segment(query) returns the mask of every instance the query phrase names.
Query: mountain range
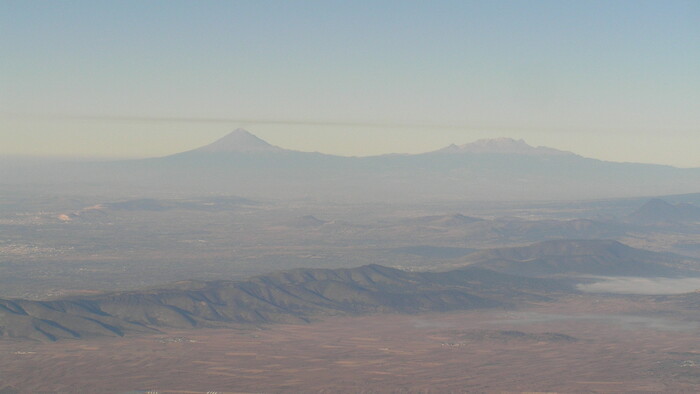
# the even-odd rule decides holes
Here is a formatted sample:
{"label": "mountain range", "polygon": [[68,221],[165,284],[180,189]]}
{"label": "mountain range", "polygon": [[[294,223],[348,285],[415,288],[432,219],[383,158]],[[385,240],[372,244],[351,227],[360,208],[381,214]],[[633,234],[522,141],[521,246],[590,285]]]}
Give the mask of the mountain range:
{"label": "mountain range", "polygon": [[[518,140],[503,137],[492,139],[483,139],[470,143],[458,146],[453,144],[431,153],[486,153],[509,154],[538,155],[574,155],[573,153],[545,147],[533,147],[529,145],[522,139]],[[244,129],[239,128],[212,143],[188,152],[207,153],[274,152],[295,152],[295,151],[284,149],[270,144]]]}
{"label": "mountain range", "polygon": [[700,222],[700,207],[689,203],[684,203],[672,204],[657,198],[649,201],[626,218],[631,222],[639,224],[660,224],[685,223]]}
{"label": "mountain range", "polygon": [[486,268],[503,273],[532,277],[592,275],[599,276],[626,276],[645,277],[689,275],[697,277],[700,272],[700,260],[671,253],[662,253],[633,248],[613,240],[588,240],[549,240],[526,246],[489,249],[466,255],[464,259],[470,262],[472,267]]}
{"label": "mountain range", "polygon": [[516,277],[478,268],[465,268],[443,273],[403,271],[378,265],[370,265],[351,269],[299,269],[258,276],[244,281],[180,282],[165,288],[66,298],[48,301],[39,301],[0,299],[0,337],[46,341],[157,332],[161,328],[176,328],[185,329],[206,327],[249,326],[276,323],[303,323],[322,316],[382,313],[411,313],[503,307],[534,301],[548,300],[550,296],[571,290],[568,286],[551,280]]}
{"label": "mountain range", "polygon": [[289,150],[269,144],[245,130],[239,129],[204,147],[159,158],[96,163],[68,163],[60,165],[22,167],[0,174],[0,184],[24,184],[76,191],[122,190],[126,194],[137,190],[140,195],[171,193],[184,194],[205,191],[209,193],[232,194],[255,198],[306,198],[344,202],[411,202],[433,200],[542,200],[608,198],[688,193],[695,193],[700,183],[700,169],[682,169],[662,165],[606,162],[546,147],[533,147],[521,140],[506,139],[482,140],[460,146],[452,145],[436,151],[420,154],[398,154],[364,157],[346,157]]}
{"label": "mountain range", "polygon": [[443,272],[411,272],[374,264],[355,268],[323,269],[298,269],[274,272],[239,281],[185,281],[158,288],[83,296],[72,296],[42,301],[18,299],[0,299],[0,337],[49,341],[158,332],[161,328],[248,327],[277,323],[305,323],[325,316],[388,313],[413,313],[492,308],[517,307],[533,302],[542,302],[577,291],[571,285],[571,278],[589,275],[650,276],[697,275],[698,260],[667,253],[658,253],[629,247],[618,242],[601,240],[555,240],[522,247],[493,249],[474,251],[464,256],[462,266]]}

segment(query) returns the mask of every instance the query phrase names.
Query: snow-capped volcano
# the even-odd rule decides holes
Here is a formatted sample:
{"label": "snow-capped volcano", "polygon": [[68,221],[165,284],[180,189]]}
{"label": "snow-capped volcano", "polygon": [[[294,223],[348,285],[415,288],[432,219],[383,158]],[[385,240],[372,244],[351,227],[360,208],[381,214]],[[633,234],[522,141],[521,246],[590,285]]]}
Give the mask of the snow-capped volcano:
{"label": "snow-capped volcano", "polygon": [[440,153],[490,153],[509,154],[532,155],[573,155],[573,153],[546,147],[534,147],[528,144],[522,139],[517,140],[510,138],[497,138],[493,139],[483,139],[470,143],[459,146],[453,144],[437,151]]}
{"label": "snow-capped volcano", "polygon": [[270,144],[252,134],[245,129],[239,128],[216,141],[208,145],[199,148],[194,151],[199,152],[209,152],[213,153],[234,152],[276,152],[283,151],[284,149]]}

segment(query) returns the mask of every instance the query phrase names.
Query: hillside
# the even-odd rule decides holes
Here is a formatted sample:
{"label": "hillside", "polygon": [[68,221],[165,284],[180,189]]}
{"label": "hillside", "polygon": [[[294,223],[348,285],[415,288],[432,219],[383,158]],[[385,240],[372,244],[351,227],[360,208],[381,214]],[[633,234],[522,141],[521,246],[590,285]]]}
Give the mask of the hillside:
{"label": "hillside", "polygon": [[672,204],[660,199],[652,199],[627,217],[629,221],[639,224],[677,223],[700,222],[700,207],[687,203]]}
{"label": "hillside", "polygon": [[370,265],[351,269],[298,269],[254,277],[246,281],[180,282],[168,288],[67,298],[48,301],[0,300],[0,337],[50,341],[100,336],[114,336],[157,331],[159,327],[189,328],[307,322],[315,317],[333,315],[350,315],[374,313],[415,313],[429,311],[442,311],[509,306],[533,300],[541,301],[553,294],[570,290],[567,286],[548,280],[520,278],[476,268],[468,268],[445,273],[413,273],[376,265]]}
{"label": "hillside", "polygon": [[680,274],[698,274],[700,270],[700,260],[669,253],[659,253],[630,247],[616,241],[608,240],[550,240],[523,247],[497,248],[475,252],[465,257],[473,266],[485,268],[504,273],[534,277],[566,274],[571,275],[634,276],[640,277],[673,276]]}

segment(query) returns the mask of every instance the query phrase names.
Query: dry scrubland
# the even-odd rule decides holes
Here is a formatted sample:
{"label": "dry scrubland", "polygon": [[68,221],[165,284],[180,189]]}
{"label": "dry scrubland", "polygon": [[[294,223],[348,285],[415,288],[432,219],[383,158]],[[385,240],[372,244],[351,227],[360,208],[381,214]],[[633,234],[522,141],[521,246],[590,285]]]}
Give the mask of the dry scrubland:
{"label": "dry scrubland", "polygon": [[[102,291],[135,289],[148,294],[181,280],[243,279],[254,275],[298,267],[328,268],[353,267],[374,263],[416,272],[450,270],[471,264],[518,275],[525,264],[546,276],[582,280],[581,275],[610,275],[639,272],[649,275],[697,275],[700,239],[700,221],[672,221],[679,205],[647,204],[648,199],[538,203],[332,204],[241,199],[236,197],[141,198],[79,197],[62,199],[21,194],[0,198],[0,223],[7,236],[0,241],[0,298],[54,299],[53,303],[22,303],[38,308],[61,304],[60,297],[99,299]],[[495,309],[423,314],[431,308],[370,310],[362,317],[313,315],[310,324],[267,324],[279,320],[259,321],[262,329],[208,328],[193,330],[153,327],[161,332],[149,334],[125,329],[125,337],[61,339],[56,344],[0,339],[0,389],[2,393],[72,392],[99,393],[154,389],[164,392],[522,392],[527,391],[594,392],[694,392],[700,381],[699,295],[670,297],[594,295],[559,291],[546,302],[512,285],[476,280],[462,290],[496,300]],[[697,204],[699,196],[668,197],[674,204],[687,200]],[[377,291],[376,280],[359,284]],[[120,311],[127,320],[133,320],[131,309]],[[275,297],[280,308],[288,304],[285,297]],[[634,250],[615,241],[656,252]],[[340,306],[345,293],[334,293]],[[450,280],[438,289],[456,286]],[[160,297],[153,296],[154,303],[163,307]]]}
{"label": "dry scrubland", "polygon": [[263,330],[210,329],[191,331],[170,331],[155,335],[110,339],[44,343],[0,341],[0,366],[2,383],[29,393],[49,391],[95,393],[153,389],[166,393],[219,391],[228,392],[491,392],[555,391],[560,392],[693,392],[700,383],[700,338],[696,325],[678,320],[682,315],[640,317],[639,312],[655,309],[651,298],[573,296],[557,303],[541,305],[518,311],[478,311],[416,315],[378,315],[359,317],[337,317],[310,324],[270,326]]}

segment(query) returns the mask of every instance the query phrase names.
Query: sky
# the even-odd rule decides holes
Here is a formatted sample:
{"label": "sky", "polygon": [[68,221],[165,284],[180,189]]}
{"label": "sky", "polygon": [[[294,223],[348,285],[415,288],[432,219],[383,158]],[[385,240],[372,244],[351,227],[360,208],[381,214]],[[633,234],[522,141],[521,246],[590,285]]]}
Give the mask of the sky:
{"label": "sky", "polygon": [[0,0],[0,156],[152,157],[166,155],[204,145],[241,126],[273,144],[291,149],[360,156],[387,153],[419,153],[483,138],[512,137],[605,160],[657,163],[700,168],[700,2],[695,0],[539,1],[384,1],[380,0],[210,1],[70,1]]}

